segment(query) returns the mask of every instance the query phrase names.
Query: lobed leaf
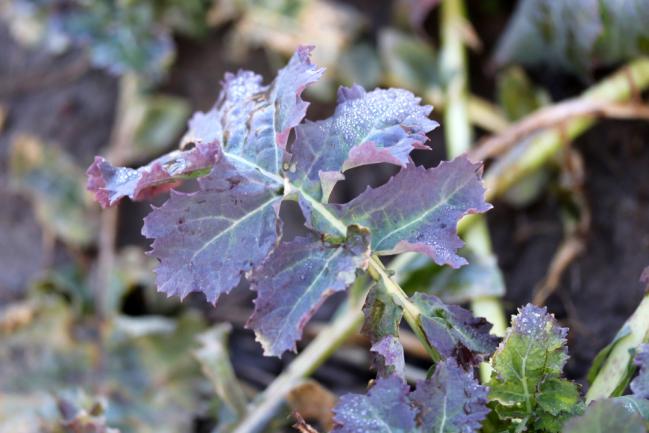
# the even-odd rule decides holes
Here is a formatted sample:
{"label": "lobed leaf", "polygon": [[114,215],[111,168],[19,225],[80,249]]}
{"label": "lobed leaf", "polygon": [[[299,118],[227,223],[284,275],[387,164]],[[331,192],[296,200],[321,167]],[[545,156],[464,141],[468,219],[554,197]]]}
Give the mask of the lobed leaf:
{"label": "lobed leaf", "polygon": [[443,433],[473,433],[479,431],[482,422],[488,414],[487,399],[488,389],[480,384],[474,377],[472,373],[464,370],[452,358],[438,363],[432,376],[428,380],[418,382],[415,390],[411,395],[413,402],[419,409],[419,417],[423,431]]}
{"label": "lobed leaf", "polygon": [[635,379],[631,382],[630,386],[632,391],[635,396],[640,398],[649,399],[649,344],[643,344],[638,349],[634,361],[635,365],[639,368],[639,372]]}
{"label": "lobed leaf", "polygon": [[340,245],[324,241],[314,235],[307,237],[299,237],[292,241],[282,242],[251,275],[251,288],[258,293],[254,311],[248,322],[247,326],[255,330],[257,340],[262,344],[265,354],[279,356],[287,350],[296,350],[296,341],[300,339],[304,326],[324,301],[333,293],[345,290],[355,279],[357,269],[366,270],[369,258],[369,233],[365,230],[351,227],[344,243]]}
{"label": "lobed leaf", "polygon": [[425,335],[430,345],[444,358],[454,358],[464,365],[475,364],[491,354],[496,349],[499,339],[489,333],[492,326],[483,318],[475,318],[471,312],[455,305],[446,305],[436,296],[420,293],[416,293],[410,300],[420,309],[421,313],[419,320]]}
{"label": "lobed leaf", "polygon": [[215,106],[206,113],[196,113],[190,121],[189,130],[182,141],[197,143],[221,143],[225,155],[233,165],[251,168],[277,175],[281,170],[288,138],[292,129],[302,121],[309,104],[300,97],[305,88],[319,79],[324,71],[311,63],[310,56],[313,47],[302,46],[298,48],[286,67],[280,70],[274,82],[268,86],[262,85],[262,77],[249,71],[240,71],[236,74],[226,74],[222,91]]}
{"label": "lobed leaf", "polygon": [[334,409],[334,421],[336,425],[332,433],[379,432],[384,433],[414,433],[416,429],[415,419],[416,413],[409,400],[409,386],[399,378],[395,376],[377,379],[366,395],[350,394],[343,395]]}
{"label": "lobed leaf", "polygon": [[[464,244],[457,235],[456,227],[459,220],[465,215],[472,213],[485,212],[492,207],[484,201],[484,189],[480,180],[481,164],[473,164],[464,155],[449,162],[442,162],[436,168],[426,169],[422,167],[409,166],[403,169],[382,186],[372,189],[368,189],[349,203],[341,205],[329,205],[335,215],[347,224],[355,224],[369,228],[372,233],[372,251],[377,254],[395,254],[411,251],[425,254],[440,265],[447,264],[453,267],[458,267],[467,263],[464,258],[456,254],[456,250]],[[316,214],[312,218],[315,227],[326,227],[324,222]]]}
{"label": "lobed leaf", "polygon": [[493,371],[489,384],[490,390],[490,399],[495,402],[495,409],[500,418],[524,425],[535,426],[543,431],[558,432],[565,420],[579,410],[579,393],[575,384],[561,378],[563,368],[568,358],[566,344],[567,329],[558,326],[553,316],[547,313],[546,309],[529,304],[519,310],[519,314],[512,318],[512,326],[508,329],[505,338],[491,360]]}
{"label": "lobed leaf", "polygon": [[169,191],[183,180],[195,176],[208,173],[210,169],[220,158],[218,145],[214,143],[200,144],[189,150],[175,151],[156,159],[147,165],[136,169],[125,167],[114,167],[105,158],[97,156],[87,171],[87,189],[95,194],[96,199],[102,207],[108,207],[113,205],[123,198],[128,197],[132,200],[145,200],[163,192]]}
{"label": "lobed leaf", "polygon": [[394,375],[405,379],[405,360],[404,349],[397,336],[388,335],[372,345],[370,350],[377,355],[373,361],[373,365],[376,370],[379,377],[384,377]]}
{"label": "lobed leaf", "polygon": [[400,89],[377,89],[368,93],[360,86],[356,85],[348,88],[341,87],[338,92],[338,104],[334,114],[327,119],[316,122],[307,122],[296,127],[296,139],[291,150],[292,154],[289,164],[289,177],[292,182],[316,199],[326,202],[336,182],[345,178],[341,172],[359,166],[378,163],[389,163],[405,167],[409,162],[409,154],[414,149],[429,149],[424,144],[428,139],[425,135],[439,125],[428,117],[433,107],[420,105],[421,99],[416,97],[410,92]]}
{"label": "lobed leaf", "polygon": [[244,274],[261,263],[275,244],[278,237],[277,214],[282,197],[262,182],[252,177],[246,177],[225,161],[214,167],[210,174],[199,179],[200,191],[185,193],[173,191],[168,201],[162,206],[153,210],[145,219],[143,234],[153,240],[151,254],[161,262],[156,270],[158,290],[167,294],[184,297],[191,292],[197,291],[204,292],[209,302],[215,303],[220,295],[228,292],[237,285]]}

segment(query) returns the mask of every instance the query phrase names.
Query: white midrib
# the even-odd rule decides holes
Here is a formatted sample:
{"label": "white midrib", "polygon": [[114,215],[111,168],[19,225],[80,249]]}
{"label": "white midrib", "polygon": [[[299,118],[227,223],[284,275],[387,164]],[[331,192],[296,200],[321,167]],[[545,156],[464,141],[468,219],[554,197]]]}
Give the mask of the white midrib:
{"label": "white midrib", "polygon": [[413,225],[418,223],[428,216],[432,213],[436,212],[440,207],[448,203],[450,199],[467,185],[472,180],[469,177],[466,181],[461,184],[456,188],[442,200],[440,201],[432,207],[427,209],[427,210],[414,219],[394,230],[388,233],[375,243],[376,246],[380,245],[386,239],[404,230]]}

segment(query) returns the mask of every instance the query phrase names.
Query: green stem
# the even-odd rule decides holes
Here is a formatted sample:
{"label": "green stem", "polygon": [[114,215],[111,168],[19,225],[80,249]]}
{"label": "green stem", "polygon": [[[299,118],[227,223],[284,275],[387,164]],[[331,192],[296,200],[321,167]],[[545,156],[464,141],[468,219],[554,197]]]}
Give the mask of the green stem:
{"label": "green stem", "polygon": [[631,317],[627,320],[622,329],[628,329],[628,334],[613,343],[614,345],[588,391],[586,395],[586,402],[589,403],[594,400],[616,396],[623,392],[629,382],[632,370],[632,357],[635,350],[640,344],[649,340],[649,293],[643,299]]}
{"label": "green stem", "polygon": [[[448,157],[452,158],[469,151],[473,140],[471,126],[469,120],[468,75],[468,69],[465,49],[462,42],[460,29],[465,25],[465,8],[463,0],[443,0],[441,6],[441,37],[442,41],[441,62],[442,76],[446,83],[446,105],[444,113],[444,125],[446,145]],[[471,302],[471,309],[476,316],[484,317],[493,325],[492,333],[499,336],[503,336],[506,328],[506,322],[503,308],[498,298],[493,296],[475,297]],[[475,223],[465,232],[465,239],[467,246],[480,256],[492,256],[491,242],[485,218],[480,216],[475,218]],[[483,382],[488,381],[491,373],[488,365],[481,365],[481,378]]]}
{"label": "green stem", "polygon": [[[566,142],[573,140],[586,131],[596,123],[596,119],[591,116],[585,116],[567,121],[562,128],[553,128],[538,134],[526,144],[523,149],[519,148],[513,149],[492,165],[485,175],[484,180],[487,190],[487,199],[501,195],[522,178],[536,171],[554,158]],[[581,97],[592,100],[618,102],[628,100],[633,96],[649,87],[649,59],[642,58],[632,62],[628,65],[583,93]]]}

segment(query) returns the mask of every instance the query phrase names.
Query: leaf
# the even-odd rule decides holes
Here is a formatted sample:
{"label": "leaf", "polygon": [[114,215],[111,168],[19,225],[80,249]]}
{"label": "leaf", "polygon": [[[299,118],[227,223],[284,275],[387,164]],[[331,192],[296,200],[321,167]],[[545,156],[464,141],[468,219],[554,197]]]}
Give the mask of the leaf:
{"label": "leaf", "polygon": [[443,433],[474,433],[480,429],[482,420],[486,417],[489,411],[486,405],[488,389],[480,385],[471,372],[464,371],[453,359],[447,359],[438,363],[432,376],[428,380],[418,382],[415,391],[411,394],[411,398],[419,410],[418,420],[420,418],[423,431]]}
{"label": "leaf", "polygon": [[496,64],[501,65],[513,63],[532,64],[544,63],[584,75],[592,68],[601,64],[605,65],[627,60],[649,52],[649,30],[646,25],[649,15],[649,5],[644,0],[634,0],[622,2],[607,0],[526,0],[519,3],[512,19],[498,44],[494,58]]}
{"label": "leaf", "polygon": [[607,399],[593,402],[582,416],[576,417],[568,421],[563,429],[563,433],[646,433],[646,427],[641,417],[634,413],[630,413],[621,402],[619,402],[614,399]]}
{"label": "leaf", "polygon": [[277,175],[281,170],[286,146],[291,130],[302,121],[309,104],[300,97],[305,88],[318,80],[324,71],[311,63],[310,56],[313,47],[300,46],[286,66],[278,72],[277,77],[271,85],[265,86],[261,84],[262,77],[249,71],[241,71],[236,74],[227,73],[223,85],[223,89],[215,106],[207,113],[196,113],[190,121],[189,130],[183,141],[197,143],[221,143],[225,156],[232,164],[260,170]]}
{"label": "leaf", "polygon": [[[240,385],[237,380],[231,363],[227,344],[227,340],[232,328],[229,323],[221,323],[197,336],[201,346],[193,352],[195,358],[199,361],[203,372],[211,382],[215,391],[219,398],[225,405],[234,425],[246,412],[247,400]],[[224,426],[223,420],[224,416],[220,416],[220,432],[232,426]]]}
{"label": "leaf", "polygon": [[[411,251],[425,254],[440,265],[447,264],[455,268],[467,263],[466,260],[455,253],[463,244],[456,232],[457,223],[464,215],[488,211],[492,206],[484,201],[484,189],[480,180],[481,165],[471,163],[464,155],[449,162],[442,162],[436,168],[427,169],[410,165],[401,170],[385,184],[377,188],[367,190],[349,203],[341,205],[329,205],[333,213],[346,223],[368,227],[372,233],[372,250],[377,254],[395,254]],[[315,215],[312,219],[315,227],[324,227]],[[408,190],[407,199],[403,192]]]}
{"label": "leaf", "polygon": [[579,410],[579,393],[575,384],[561,378],[563,368],[568,358],[566,346],[567,329],[558,326],[553,316],[547,313],[546,309],[529,304],[519,310],[519,314],[512,317],[512,326],[508,329],[505,338],[491,360],[493,371],[491,379],[488,385],[490,389],[490,400],[494,401],[495,409],[500,418],[529,426],[536,426],[544,431],[558,432],[564,420]]}
{"label": "leaf", "polygon": [[496,258],[493,254],[486,255],[480,254],[467,250],[463,255],[468,262],[468,264],[458,269],[441,268],[437,274],[433,277],[431,282],[425,286],[419,286],[418,291],[425,291],[439,297],[445,302],[456,304],[464,303],[483,296],[503,296],[505,292],[505,285],[503,276],[498,266]]}
{"label": "leaf", "polygon": [[214,143],[200,144],[191,149],[182,151],[175,151],[156,159],[147,165],[136,169],[125,167],[114,167],[104,158],[97,156],[87,171],[87,189],[95,194],[96,199],[102,207],[108,207],[113,205],[123,198],[128,197],[133,200],[142,200],[150,198],[160,193],[168,191],[179,184],[182,180],[202,174],[206,174],[220,157],[218,146]]}
{"label": "leaf", "polygon": [[377,89],[369,93],[357,85],[347,88],[341,87],[338,92],[338,104],[334,113],[330,118],[316,122],[307,122],[296,128],[296,140],[291,149],[292,155],[289,166],[289,179],[317,200],[326,202],[335,183],[345,178],[341,172],[358,166],[383,162],[403,166],[408,165],[410,152],[414,149],[429,149],[424,144],[428,139],[425,135],[439,125],[428,117],[433,107],[420,105],[420,99],[407,91],[399,89]]}
{"label": "leaf", "polygon": [[379,377],[384,377],[394,375],[405,379],[405,366],[404,349],[397,336],[388,335],[383,338],[371,346],[371,352],[377,354],[379,359],[375,359],[374,363],[373,363]]}
{"label": "leaf", "polygon": [[36,137],[30,135],[18,134],[11,141],[9,166],[11,187],[25,194],[31,201],[40,224],[69,244],[79,246],[86,246],[92,242],[96,234],[97,216],[84,189],[83,171],[68,155],[54,145],[44,143]]}
{"label": "leaf", "polygon": [[631,382],[630,386],[633,393],[636,397],[647,399],[649,400],[649,344],[644,344],[638,347],[634,360],[635,365],[640,369],[635,379]]}
{"label": "leaf", "polygon": [[214,167],[210,174],[199,179],[200,190],[192,193],[184,193],[173,191],[168,201],[162,206],[153,210],[145,219],[142,233],[153,240],[151,254],[160,260],[160,264],[156,270],[158,290],[170,296],[174,294],[183,298],[193,291],[203,292],[210,303],[215,303],[220,295],[228,292],[238,284],[243,274],[262,262],[277,240],[278,230],[276,223],[278,208],[281,198],[265,184],[242,175],[233,167],[224,162]]}
{"label": "leaf", "polygon": [[251,274],[251,288],[259,293],[255,301],[255,309],[246,326],[255,330],[257,340],[262,344],[265,354],[279,356],[286,350],[296,350],[296,341],[300,339],[304,326],[324,301],[333,293],[345,290],[356,279],[356,269],[366,270],[369,258],[369,232],[351,227],[348,231],[348,237],[342,245],[332,244],[315,236],[307,237],[299,237],[292,241],[282,242],[270,255],[263,265]]}
{"label": "leaf", "polygon": [[422,311],[419,319],[421,326],[430,345],[444,358],[454,358],[464,365],[477,363],[490,354],[496,349],[499,339],[489,333],[492,326],[483,318],[476,318],[467,310],[455,305],[446,305],[437,297],[417,292],[410,300]]}
{"label": "leaf", "polygon": [[395,375],[390,377],[377,379],[366,395],[350,394],[343,395],[334,409],[334,421],[337,425],[331,433],[381,432],[386,433],[410,433],[416,431],[415,419],[416,411],[411,405],[408,395],[409,391],[408,385]]}
{"label": "leaf", "polygon": [[545,105],[549,104],[551,100],[548,94],[542,89],[536,87],[525,73],[523,68],[516,66],[512,66],[501,72],[497,78],[497,97],[499,105],[502,107],[508,119],[515,121],[520,119]]}

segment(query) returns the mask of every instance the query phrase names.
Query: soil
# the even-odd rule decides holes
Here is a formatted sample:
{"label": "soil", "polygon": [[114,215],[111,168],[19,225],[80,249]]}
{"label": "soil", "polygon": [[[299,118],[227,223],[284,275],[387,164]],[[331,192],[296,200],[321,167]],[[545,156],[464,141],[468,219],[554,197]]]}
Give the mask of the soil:
{"label": "soil", "polygon": [[[568,376],[582,381],[593,357],[613,336],[638,303],[643,289],[638,281],[642,269],[649,264],[649,153],[646,148],[649,131],[648,123],[621,121],[603,121],[572,144],[583,155],[586,169],[585,192],[593,216],[585,253],[568,268],[555,295],[549,299],[549,309],[565,324],[571,326]],[[33,133],[66,149],[81,166],[87,166],[108,141],[116,96],[116,79],[100,71],[79,68],[81,53],[55,57],[18,47],[4,28],[0,29],[0,104],[9,108],[7,124],[0,135],[0,261],[0,304],[21,296],[27,284],[44,266],[40,229],[26,201],[10,190],[7,179],[7,150],[12,136],[19,132]],[[498,201],[488,217],[495,249],[507,283],[506,307],[511,314],[517,306],[530,301],[533,289],[546,274],[548,265],[563,236],[558,200],[554,193],[548,192],[531,205],[519,210]],[[223,60],[222,35],[216,33],[201,42],[179,40],[179,56],[162,90],[186,97],[194,109],[207,109],[217,96],[219,80],[225,71],[249,67],[268,75],[270,69],[261,52],[249,57],[249,64],[233,64]],[[238,374],[259,387],[266,385],[292,357],[287,357],[281,361],[262,357],[260,349],[249,332],[244,330],[236,312],[250,307],[250,292],[237,290],[214,309],[195,296],[189,302],[205,311],[212,320],[234,319],[238,327],[232,339],[234,363]],[[364,365],[352,362],[349,357],[335,357],[318,371],[315,377],[336,392],[363,389],[371,376]],[[122,204],[119,245],[146,244],[139,234],[143,214],[148,213],[148,204]],[[563,89],[554,84],[551,93],[556,97],[578,94],[586,85],[556,72],[542,73],[544,82],[562,83]],[[485,52],[471,57],[472,65],[481,62],[501,27],[494,29],[494,23],[478,22],[478,33],[484,36]],[[484,96],[493,97],[493,79],[486,73],[478,69],[471,83]],[[337,301],[333,298],[320,313],[325,318]],[[434,146],[441,146],[440,130],[433,133]],[[139,314],[137,300],[132,299],[128,308]],[[313,107],[318,112],[328,110],[328,106]],[[385,14],[377,12],[377,20],[383,20]],[[57,80],[46,78],[57,71]]]}

